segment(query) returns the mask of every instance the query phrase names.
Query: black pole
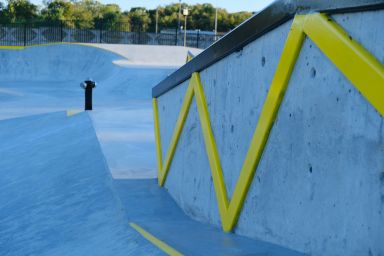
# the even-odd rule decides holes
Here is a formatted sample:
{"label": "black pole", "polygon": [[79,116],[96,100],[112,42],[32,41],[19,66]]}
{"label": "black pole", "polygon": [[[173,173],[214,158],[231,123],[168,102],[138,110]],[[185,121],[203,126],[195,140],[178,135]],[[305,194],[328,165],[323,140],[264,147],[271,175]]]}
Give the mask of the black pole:
{"label": "black pole", "polygon": [[86,86],[88,87],[85,88],[85,110],[92,110],[92,93],[93,89],[94,88]]}
{"label": "black pole", "polygon": [[96,83],[90,79],[89,79],[80,84],[83,89],[85,89],[85,110],[92,110],[92,92],[95,87],[96,87]]}
{"label": "black pole", "polygon": [[104,22],[100,21],[100,34],[99,43],[102,43],[102,31],[103,23]]}
{"label": "black pole", "polygon": [[199,48],[199,38],[200,30],[197,30],[197,38],[196,42],[197,40],[196,44],[196,48]]}
{"label": "black pole", "polygon": [[25,22],[24,27],[24,48],[26,46],[26,42],[27,38],[25,37],[27,37],[27,33],[26,28],[27,30],[27,25]]}
{"label": "black pole", "polygon": [[178,44],[178,28],[176,28],[175,39],[175,46],[179,45]]}
{"label": "black pole", "polygon": [[60,34],[61,42],[63,42],[63,21],[60,21]]}

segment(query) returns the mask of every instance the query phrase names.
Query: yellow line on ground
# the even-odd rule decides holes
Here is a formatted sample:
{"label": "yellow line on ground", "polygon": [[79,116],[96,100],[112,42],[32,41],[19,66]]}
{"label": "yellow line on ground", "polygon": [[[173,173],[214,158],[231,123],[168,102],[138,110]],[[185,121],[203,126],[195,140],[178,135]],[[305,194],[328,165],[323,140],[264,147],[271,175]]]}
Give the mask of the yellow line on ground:
{"label": "yellow line on ground", "polygon": [[0,49],[13,50],[21,50],[25,48],[24,46],[0,46]]}
{"label": "yellow line on ground", "polygon": [[132,223],[129,223],[132,228],[133,228],[145,238],[160,249],[169,255],[174,256],[183,256],[183,254],[179,252],[170,246],[154,236],[136,224],[131,222]]}
{"label": "yellow line on ground", "polygon": [[69,117],[73,116],[82,112],[84,112],[84,110],[80,109],[71,109],[66,111],[66,115]]}

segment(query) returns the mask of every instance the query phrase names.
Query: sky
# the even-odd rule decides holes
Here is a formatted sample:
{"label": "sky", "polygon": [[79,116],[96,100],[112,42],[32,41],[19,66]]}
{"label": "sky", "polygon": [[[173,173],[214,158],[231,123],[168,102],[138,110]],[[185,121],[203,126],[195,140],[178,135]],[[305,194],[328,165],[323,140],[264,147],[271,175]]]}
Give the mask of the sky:
{"label": "sky", "polygon": [[[183,0],[181,1],[189,4],[204,3],[210,3],[218,7],[228,9],[226,10],[230,12],[247,11],[258,11],[262,9],[274,1],[272,0],[207,0],[203,1],[189,0]],[[100,0],[98,1],[104,4],[113,3],[117,4],[124,10],[128,10],[132,7],[145,7],[148,9],[155,9],[158,5],[163,6],[172,3],[178,2],[178,0]],[[42,5],[42,0],[31,0],[31,2],[38,5]]]}

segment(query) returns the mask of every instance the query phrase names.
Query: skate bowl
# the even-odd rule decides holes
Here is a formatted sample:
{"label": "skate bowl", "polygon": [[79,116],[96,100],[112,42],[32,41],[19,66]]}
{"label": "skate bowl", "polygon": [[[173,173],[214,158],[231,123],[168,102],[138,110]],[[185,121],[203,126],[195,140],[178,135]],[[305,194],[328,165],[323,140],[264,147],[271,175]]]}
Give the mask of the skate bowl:
{"label": "skate bowl", "polygon": [[[84,93],[79,84],[90,77],[97,82],[97,86],[93,93],[94,110],[91,115],[95,128],[110,169],[114,177],[128,177],[147,178],[156,176],[155,152],[154,148],[153,123],[151,104],[151,88],[185,62],[185,57],[188,51],[199,52],[200,50],[181,47],[156,46],[75,44],[54,44],[24,48],[22,47],[0,49],[0,120],[3,119],[61,111],[77,112],[84,109]],[[170,57],[166,58],[172,50],[174,54]]]}
{"label": "skate bowl", "polygon": [[[59,44],[24,48],[0,49],[1,62],[0,67],[0,183],[0,254],[10,256],[35,255],[246,255],[262,255],[291,256],[304,254],[272,243],[225,233],[215,227],[194,221],[183,212],[165,190],[157,185],[155,166],[155,147],[151,101],[151,87],[168,76],[181,63],[185,63],[187,53],[195,49],[135,46]],[[80,111],[84,106],[84,90],[78,85],[90,77],[98,83],[94,91],[93,111]],[[164,54],[175,54],[163,62]],[[153,55],[151,60],[145,54]]]}
{"label": "skate bowl", "polygon": [[384,22],[383,1],[278,1],[247,21],[158,84],[152,91],[155,118],[159,184],[165,187],[180,207],[193,219],[245,236],[266,241],[312,255],[382,255],[384,251],[384,148],[384,37],[381,26]]}
{"label": "skate bowl", "polygon": [[[0,168],[1,178],[0,199],[3,203],[0,212],[0,254],[16,256],[27,255],[243,255],[255,254],[292,255],[303,255],[302,253],[269,243],[225,233],[211,226],[196,222],[184,214],[165,190],[158,187],[155,177],[155,149],[150,91],[153,85],[171,73],[180,62],[184,63],[189,49],[171,49],[174,55],[164,62],[160,61],[170,50],[163,47],[118,47],[107,45],[72,45],[60,44],[17,49],[1,49],[0,82]],[[97,81],[97,86],[94,90],[94,110],[83,112],[84,93],[78,84],[89,77]],[[145,54],[155,57],[149,61]],[[144,55],[136,55],[141,50]]]}
{"label": "skate bowl", "polygon": [[[0,49],[0,200],[0,255],[184,255],[382,255],[384,231],[384,46],[384,36],[380,25],[384,23],[384,4],[382,0],[305,1],[281,0],[272,4],[179,68],[186,58],[188,49],[179,47],[63,44]],[[98,83],[94,93],[94,111],[83,113],[84,93],[79,84],[90,77]]]}

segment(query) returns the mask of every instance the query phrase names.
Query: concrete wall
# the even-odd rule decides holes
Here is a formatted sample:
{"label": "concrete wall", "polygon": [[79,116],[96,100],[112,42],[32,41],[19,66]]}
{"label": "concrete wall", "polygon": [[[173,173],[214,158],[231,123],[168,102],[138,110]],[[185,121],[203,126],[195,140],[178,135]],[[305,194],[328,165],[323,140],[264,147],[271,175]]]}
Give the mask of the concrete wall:
{"label": "concrete wall", "polygon": [[[239,221],[234,231],[239,234],[264,240],[314,255],[384,255],[384,119],[317,47],[308,37],[304,43],[293,73],[284,99],[244,205]],[[291,23],[289,21],[210,67],[200,73],[206,96],[211,122],[219,153],[229,197],[231,197],[261,110],[279,60]],[[220,227],[220,221],[215,194],[196,105],[193,100],[165,185],[169,192],[186,213],[193,218]],[[384,24],[384,11],[370,11],[372,12],[333,15],[334,19],[357,41],[375,56],[380,62],[384,62],[384,35],[381,24]],[[164,159],[188,83],[187,81],[158,98],[163,158]]]}

